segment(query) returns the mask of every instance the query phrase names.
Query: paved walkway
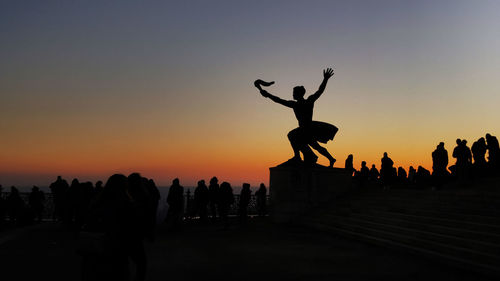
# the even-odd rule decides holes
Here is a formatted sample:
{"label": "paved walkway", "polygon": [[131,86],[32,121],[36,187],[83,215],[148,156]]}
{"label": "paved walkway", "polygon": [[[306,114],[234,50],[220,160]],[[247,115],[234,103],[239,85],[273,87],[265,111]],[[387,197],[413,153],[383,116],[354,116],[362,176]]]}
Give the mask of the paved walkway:
{"label": "paved walkway", "polygon": [[[312,232],[305,229],[271,224],[266,220],[255,219],[244,225],[234,224],[228,231],[216,226],[201,226],[194,224],[187,225],[182,231],[173,233],[160,228],[156,243],[147,245],[149,263],[148,280],[239,280],[432,280],[482,280],[479,276],[450,267],[439,265],[421,258],[325,234]],[[77,241],[71,234],[52,224],[45,225],[20,234],[17,239],[6,242],[0,246],[0,281],[18,280],[79,280],[81,258],[76,254]]]}

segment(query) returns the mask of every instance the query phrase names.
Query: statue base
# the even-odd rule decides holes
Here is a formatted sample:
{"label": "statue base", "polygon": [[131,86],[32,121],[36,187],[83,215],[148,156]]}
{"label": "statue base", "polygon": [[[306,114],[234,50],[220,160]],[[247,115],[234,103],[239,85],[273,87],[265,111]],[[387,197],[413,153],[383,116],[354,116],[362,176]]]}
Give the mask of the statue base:
{"label": "statue base", "polygon": [[283,164],[270,168],[270,189],[271,217],[272,221],[279,223],[284,223],[291,222],[296,218],[308,212],[313,208],[326,203],[345,193],[350,189],[351,183],[351,175],[342,168],[330,168],[316,164],[312,165],[308,165],[302,162],[294,162],[289,160]]}

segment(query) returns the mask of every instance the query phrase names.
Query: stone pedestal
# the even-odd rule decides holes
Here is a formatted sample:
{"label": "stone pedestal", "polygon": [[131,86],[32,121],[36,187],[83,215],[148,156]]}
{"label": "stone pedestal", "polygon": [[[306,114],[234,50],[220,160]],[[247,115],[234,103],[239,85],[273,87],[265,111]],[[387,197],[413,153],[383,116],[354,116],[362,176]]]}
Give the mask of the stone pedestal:
{"label": "stone pedestal", "polygon": [[294,165],[281,165],[270,168],[270,188],[271,212],[271,217],[274,222],[284,223],[293,221],[294,218],[307,213],[311,209],[327,202],[344,193],[349,190],[351,183],[351,175],[342,168],[328,168],[320,165],[308,166],[300,164]]}

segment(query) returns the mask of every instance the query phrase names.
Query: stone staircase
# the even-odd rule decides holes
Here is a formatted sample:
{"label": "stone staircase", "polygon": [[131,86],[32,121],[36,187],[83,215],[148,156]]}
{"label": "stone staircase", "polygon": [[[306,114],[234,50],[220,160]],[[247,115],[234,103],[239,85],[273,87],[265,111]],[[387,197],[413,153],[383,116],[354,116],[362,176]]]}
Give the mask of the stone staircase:
{"label": "stone staircase", "polygon": [[373,190],[371,191],[359,191],[305,216],[300,219],[300,224],[318,230],[325,231],[384,246],[422,255],[436,260],[493,276],[500,276],[500,191],[486,191],[464,190],[451,191],[409,190]]}

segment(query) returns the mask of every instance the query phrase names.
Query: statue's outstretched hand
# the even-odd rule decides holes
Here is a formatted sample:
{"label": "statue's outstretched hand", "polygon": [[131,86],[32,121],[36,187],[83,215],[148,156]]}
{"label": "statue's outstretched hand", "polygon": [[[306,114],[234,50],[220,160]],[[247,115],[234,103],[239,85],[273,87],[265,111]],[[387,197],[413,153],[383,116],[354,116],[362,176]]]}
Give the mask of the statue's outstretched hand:
{"label": "statue's outstretched hand", "polygon": [[334,74],[333,70],[332,68],[328,68],[324,70],[323,73],[324,79],[328,79],[332,77]]}
{"label": "statue's outstretched hand", "polygon": [[262,96],[267,98],[268,97],[270,96],[269,92],[268,92],[265,90],[261,89],[260,92]]}

